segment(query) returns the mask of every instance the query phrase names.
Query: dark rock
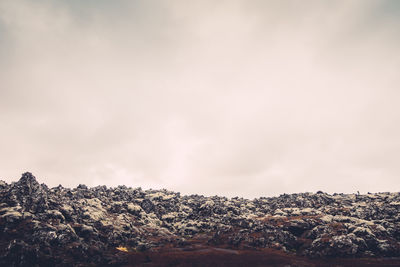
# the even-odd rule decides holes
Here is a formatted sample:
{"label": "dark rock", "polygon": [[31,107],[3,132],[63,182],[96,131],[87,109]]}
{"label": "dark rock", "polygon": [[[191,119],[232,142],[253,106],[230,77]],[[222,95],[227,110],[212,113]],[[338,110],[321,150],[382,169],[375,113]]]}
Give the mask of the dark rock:
{"label": "dark rock", "polygon": [[147,213],[151,212],[151,210],[152,212],[154,208],[154,204],[148,199],[146,199],[142,201],[141,206],[143,210]]}
{"label": "dark rock", "polygon": [[83,184],[79,184],[77,188],[79,189],[86,190],[89,188],[87,186]]}
{"label": "dark rock", "polygon": [[310,225],[309,223],[305,221],[300,219],[301,220],[291,220],[287,227],[287,230],[292,234],[295,236],[300,236],[306,231],[310,229]]}
{"label": "dark rock", "polygon": [[19,193],[26,195],[30,195],[38,192],[41,191],[42,187],[41,186],[37,181],[35,177],[30,172],[27,172],[23,173],[21,178],[20,179],[15,185],[18,189]]}
{"label": "dark rock", "polygon": [[89,188],[83,184],[72,190],[61,186],[49,189],[45,184],[39,184],[31,173],[24,173],[18,182],[10,184],[0,181],[0,266],[104,266],[112,264],[119,266],[127,262],[127,255],[124,249],[131,251],[150,251],[162,247],[192,248],[192,242],[206,246],[228,247],[238,249],[273,248],[311,257],[400,257],[400,193],[360,194],[338,194],[330,195],[320,191],[316,193],[286,194],[276,197],[249,200],[241,198],[209,197],[198,195],[185,196],[165,190],[143,190],[139,188],[134,189],[123,186],[112,188],[101,186]]}

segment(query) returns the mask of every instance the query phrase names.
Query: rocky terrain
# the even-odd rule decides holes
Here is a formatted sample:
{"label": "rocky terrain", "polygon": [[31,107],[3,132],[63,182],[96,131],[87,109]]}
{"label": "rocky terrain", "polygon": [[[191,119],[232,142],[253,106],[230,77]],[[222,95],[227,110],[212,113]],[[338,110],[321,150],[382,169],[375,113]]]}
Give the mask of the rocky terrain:
{"label": "rocky terrain", "polygon": [[[89,188],[84,185],[71,189],[60,186],[51,188],[39,183],[31,173],[24,173],[19,181],[9,184],[0,180],[0,266],[188,266],[189,262],[179,265],[179,257],[190,254],[192,266],[213,266],[194,262],[222,257],[220,266],[229,259],[235,259],[236,266],[247,266],[243,259],[260,259],[248,266],[315,266],[322,266],[318,263],[341,259],[342,266],[355,266],[354,262],[375,262],[377,266],[400,266],[400,193],[347,194],[307,193],[284,195],[267,198],[263,197],[251,200],[241,198],[209,197],[198,195],[183,196],[178,193],[165,190],[145,190],[120,186],[113,188],[102,186]],[[262,259],[266,255],[276,255],[268,257],[263,264]]]}

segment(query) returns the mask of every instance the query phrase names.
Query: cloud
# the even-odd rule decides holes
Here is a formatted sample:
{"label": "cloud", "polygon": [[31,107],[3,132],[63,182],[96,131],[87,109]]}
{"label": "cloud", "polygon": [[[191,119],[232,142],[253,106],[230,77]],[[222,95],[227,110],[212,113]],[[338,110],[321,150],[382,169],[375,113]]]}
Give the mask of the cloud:
{"label": "cloud", "polygon": [[195,3],[184,1],[157,2],[153,1],[6,1],[0,2],[0,132],[0,177],[8,181],[15,180],[25,170],[33,171],[41,180],[53,186],[60,183],[72,187],[79,183],[136,186],[173,189],[188,193],[252,197],[302,191],[355,192],[400,190],[396,179],[400,172],[396,159],[400,156],[398,92],[400,59],[397,50],[400,41],[396,32],[400,23],[394,13],[400,9],[391,1],[332,1],[325,3],[318,1],[203,1]]}

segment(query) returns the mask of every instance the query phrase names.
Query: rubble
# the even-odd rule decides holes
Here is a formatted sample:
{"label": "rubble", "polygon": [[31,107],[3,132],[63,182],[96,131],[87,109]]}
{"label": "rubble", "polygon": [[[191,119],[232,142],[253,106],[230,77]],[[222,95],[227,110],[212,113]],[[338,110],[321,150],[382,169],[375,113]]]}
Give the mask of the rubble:
{"label": "rubble", "polygon": [[355,258],[378,257],[400,257],[400,193],[380,193],[363,195],[353,194],[336,194],[332,195],[322,192],[315,193],[285,194],[278,197],[262,197],[252,200],[240,198],[208,197],[198,195],[182,196],[178,193],[165,190],[145,190],[121,186],[114,188],[99,186],[91,188],[81,184],[77,188],[71,189],[60,186],[51,188],[39,183],[31,173],[24,173],[19,181],[9,184],[0,180],[0,266],[37,266],[106,265],[122,263],[127,260],[122,256],[116,259],[115,254],[152,250],[165,247],[185,248],[192,245],[192,240],[223,249],[276,249],[292,254],[313,258],[324,258],[345,257]]}

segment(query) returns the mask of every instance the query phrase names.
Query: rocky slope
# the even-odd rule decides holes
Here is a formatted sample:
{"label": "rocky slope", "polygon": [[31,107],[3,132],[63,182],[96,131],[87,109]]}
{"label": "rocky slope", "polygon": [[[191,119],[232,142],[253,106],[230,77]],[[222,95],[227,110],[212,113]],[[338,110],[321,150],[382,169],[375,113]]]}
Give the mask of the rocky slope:
{"label": "rocky slope", "polygon": [[[322,192],[285,195],[277,197],[249,200],[241,198],[207,197],[196,195],[185,196],[166,190],[145,190],[120,186],[111,189],[104,186],[91,188],[81,185],[73,189],[59,187],[49,188],[44,184],[39,184],[31,173],[24,173],[19,181],[11,184],[0,181],[0,266],[61,266],[136,265],[129,260],[135,255],[150,255],[156,251],[169,253],[194,250],[209,251],[236,255],[241,251],[265,251],[271,249],[306,258],[391,258],[395,261],[400,255],[400,193],[381,193],[361,195],[353,194],[338,194],[330,195]],[[147,256],[143,258],[143,266],[152,260]]]}

